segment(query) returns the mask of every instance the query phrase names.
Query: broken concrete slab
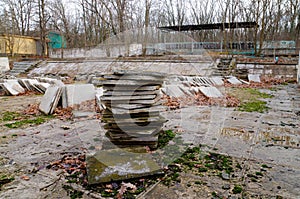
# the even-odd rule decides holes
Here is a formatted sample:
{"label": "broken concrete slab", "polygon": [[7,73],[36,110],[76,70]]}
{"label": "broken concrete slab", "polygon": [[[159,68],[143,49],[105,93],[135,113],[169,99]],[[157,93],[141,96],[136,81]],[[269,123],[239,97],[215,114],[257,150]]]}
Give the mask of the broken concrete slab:
{"label": "broken concrete slab", "polygon": [[50,114],[52,114],[57,106],[57,105],[62,94],[62,88],[57,86],[52,86],[47,89],[41,101],[41,103],[39,107],[40,111],[47,115]]}
{"label": "broken concrete slab", "polygon": [[249,82],[255,82],[260,83],[261,82],[260,77],[260,75],[258,74],[248,74],[248,78]]}
{"label": "broken concrete slab", "polygon": [[9,64],[9,60],[8,57],[0,57],[0,73],[2,73],[6,72],[10,70]]}
{"label": "broken concrete slab", "polygon": [[218,98],[223,97],[223,94],[215,87],[200,87],[200,91],[207,97],[212,98]]}
{"label": "broken concrete slab", "polygon": [[161,173],[161,170],[159,166],[152,158],[150,154],[144,153],[135,153],[134,151],[118,149],[111,150],[98,151],[95,155],[87,156],[87,162],[88,184],[94,184],[106,182],[116,181],[133,178],[142,177],[155,174]]}
{"label": "broken concrete slab", "polygon": [[62,99],[63,107],[63,108],[70,107],[80,104],[83,102],[91,100],[95,100],[96,92],[95,88],[93,84],[78,84],[74,85],[69,85],[65,86]]}

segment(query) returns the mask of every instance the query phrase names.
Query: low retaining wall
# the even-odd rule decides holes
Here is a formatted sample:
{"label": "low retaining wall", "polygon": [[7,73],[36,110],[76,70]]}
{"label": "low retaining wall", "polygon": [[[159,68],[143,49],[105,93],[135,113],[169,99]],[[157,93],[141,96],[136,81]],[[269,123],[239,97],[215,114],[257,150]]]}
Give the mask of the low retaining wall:
{"label": "low retaining wall", "polygon": [[265,76],[271,76],[277,78],[297,78],[297,65],[295,64],[273,64],[253,63],[237,63],[236,66],[237,70],[242,69],[247,69],[248,73],[251,74],[259,74]]}

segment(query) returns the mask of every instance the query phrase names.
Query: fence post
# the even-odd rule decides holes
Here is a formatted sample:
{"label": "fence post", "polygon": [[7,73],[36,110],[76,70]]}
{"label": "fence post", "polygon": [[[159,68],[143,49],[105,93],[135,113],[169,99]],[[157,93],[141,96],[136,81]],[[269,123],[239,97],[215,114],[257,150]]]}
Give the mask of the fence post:
{"label": "fence post", "polygon": [[299,51],[299,59],[297,69],[298,67],[297,74],[297,83],[300,84],[300,49]]}

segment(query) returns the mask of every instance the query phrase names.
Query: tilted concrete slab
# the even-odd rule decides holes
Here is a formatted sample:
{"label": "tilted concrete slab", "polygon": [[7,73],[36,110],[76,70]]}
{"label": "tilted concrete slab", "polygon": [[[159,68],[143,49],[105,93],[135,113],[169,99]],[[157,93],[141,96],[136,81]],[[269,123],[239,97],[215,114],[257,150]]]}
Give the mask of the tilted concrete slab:
{"label": "tilted concrete slab", "polygon": [[228,82],[234,85],[242,84],[241,80],[240,82],[236,77],[231,77],[227,79]]}
{"label": "tilted concrete slab", "polygon": [[39,91],[40,89],[44,94],[46,92],[47,88],[48,88],[52,85],[48,83],[37,83],[39,84],[34,84],[38,89],[39,87]]}
{"label": "tilted concrete slab", "polygon": [[52,114],[55,109],[57,106],[57,105],[62,93],[62,89],[61,87],[53,86],[54,87],[49,87],[46,91],[41,101],[41,103],[39,107],[40,111],[41,111],[47,115],[50,114]]}
{"label": "tilted concrete slab", "polygon": [[258,74],[248,74],[248,78],[249,82],[255,82],[260,83],[261,82],[260,77],[260,75]]}
{"label": "tilted concrete slab", "polygon": [[215,87],[200,87],[200,91],[207,97],[212,98],[216,98],[223,97],[223,94]]}
{"label": "tilted concrete slab", "polygon": [[96,91],[94,85],[92,84],[79,84],[77,85],[67,85],[64,89],[62,101],[63,105],[63,109],[64,108],[76,105],[76,104],[80,104],[83,102],[91,100],[94,100],[96,95]]}
{"label": "tilted concrete slab", "polygon": [[176,97],[176,98],[180,97],[185,96],[185,93],[180,89],[179,85],[166,85],[165,88],[162,89],[162,90],[164,93],[165,94],[171,97]]}
{"label": "tilted concrete slab", "polygon": [[223,81],[222,77],[211,77],[212,82],[213,80],[214,85],[219,86],[220,86],[224,85],[224,81]]}
{"label": "tilted concrete slab", "polygon": [[5,92],[9,95],[17,95],[20,93],[18,92],[12,88],[10,84],[6,83],[1,83],[0,85]]}
{"label": "tilted concrete slab", "polygon": [[0,57],[0,73],[6,72],[10,70],[9,64],[9,60],[8,57]]}
{"label": "tilted concrete slab", "polygon": [[14,95],[14,96],[25,92],[25,90],[18,82],[18,80],[5,80],[7,81],[1,84],[0,85],[5,91],[6,93],[10,95]]}

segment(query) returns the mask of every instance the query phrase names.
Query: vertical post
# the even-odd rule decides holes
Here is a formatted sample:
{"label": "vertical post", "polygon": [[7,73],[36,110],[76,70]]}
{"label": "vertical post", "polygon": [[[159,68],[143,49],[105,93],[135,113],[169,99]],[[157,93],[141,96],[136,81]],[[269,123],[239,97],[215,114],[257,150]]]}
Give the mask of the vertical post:
{"label": "vertical post", "polygon": [[224,37],[223,28],[221,28],[221,47],[220,45],[221,49],[221,54],[223,51],[223,45]]}
{"label": "vertical post", "polygon": [[297,69],[297,82],[300,86],[300,49],[299,51],[299,59]]}

